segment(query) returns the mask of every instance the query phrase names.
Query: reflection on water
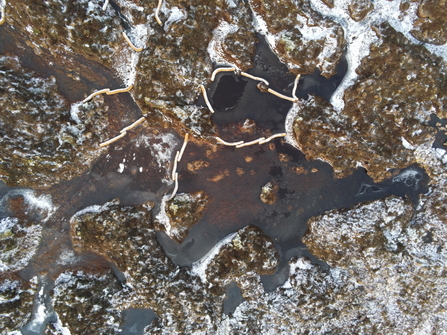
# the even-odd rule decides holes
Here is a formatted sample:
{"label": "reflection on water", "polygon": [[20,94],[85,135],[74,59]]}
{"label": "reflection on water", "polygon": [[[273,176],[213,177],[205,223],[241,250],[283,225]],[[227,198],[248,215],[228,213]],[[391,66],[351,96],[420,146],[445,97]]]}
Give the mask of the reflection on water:
{"label": "reflection on water", "polygon": [[135,309],[134,308],[123,311],[125,325],[124,323],[121,334],[124,335],[140,335],[144,334],[144,328],[152,323],[153,320],[157,318],[157,316],[152,310],[148,309]]}
{"label": "reflection on water", "polygon": [[233,314],[236,309],[244,300],[242,293],[240,289],[235,282],[231,282],[227,287],[225,293],[225,298],[223,304],[223,312],[226,314]]}
{"label": "reflection on water", "polygon": [[[274,240],[281,256],[280,265],[275,274],[261,278],[268,291],[284,282],[287,276],[287,261],[294,256],[307,256],[314,262],[327,267],[309,254],[301,239],[307,228],[306,222],[311,217],[336,208],[348,208],[358,203],[385,197],[392,194],[410,197],[415,204],[420,193],[427,191],[428,176],[416,165],[395,173],[393,177],[378,184],[373,182],[361,167],[344,179],[334,179],[331,165],[321,161],[307,161],[302,153],[278,138],[269,143],[240,148],[222,146],[215,152],[211,145],[190,141],[178,167],[179,179],[179,193],[203,191],[209,196],[209,203],[199,221],[180,245],[161,232],[157,236],[167,255],[177,265],[188,266],[202,257],[220,240],[229,234],[251,224],[259,227]],[[173,188],[162,181],[166,176],[166,165],[160,164],[157,153],[149,147],[165,136],[172,138],[177,146],[181,146],[181,136],[173,130],[159,130],[157,136],[150,137],[146,145],[137,145],[138,139],[154,130],[141,126],[108,150],[85,174],[71,181],[60,184],[43,193],[50,194],[57,212],[43,225],[42,242],[34,258],[21,273],[21,277],[29,279],[42,272],[54,276],[66,269],[96,270],[115,267],[100,256],[89,252],[81,255],[73,253],[69,230],[69,219],[76,212],[95,203],[99,205],[118,197],[123,205],[133,205],[149,201],[159,204],[164,194]],[[228,141],[249,140],[284,131],[284,121],[292,103],[258,90],[255,81],[235,75],[220,74],[209,88],[211,101],[217,108],[212,118],[222,138]],[[60,89],[69,102],[80,101],[85,92],[90,92],[103,83],[113,87],[121,84],[106,70],[94,64],[79,60],[79,66],[95,70],[95,84],[87,77],[78,82],[74,81],[59,67],[51,67],[23,44],[21,63],[43,76],[54,75],[60,85]],[[258,43],[255,67],[247,72],[267,79],[274,90],[289,96],[294,78],[264,43]],[[302,77],[297,95],[304,98],[309,94],[319,95],[328,100],[346,72],[346,63],[344,59],[339,66],[339,74],[328,80],[316,73]],[[136,119],[141,113],[129,95],[105,98],[114,119],[113,129],[117,131],[129,120]],[[122,334],[137,334],[157,316],[149,310],[129,310],[124,313],[126,320]],[[277,188],[276,201],[270,205],[260,200],[261,188],[269,182]],[[21,40],[13,31],[10,41],[5,33],[0,41],[0,52],[19,53],[11,42]],[[227,288],[226,313],[231,313],[239,300],[236,285]],[[9,197],[11,189],[0,182],[0,198]],[[0,210],[0,218],[11,215],[11,209],[4,205]],[[188,164],[194,162],[205,162],[199,170],[189,169]],[[247,119],[251,120],[250,128],[244,127]]]}
{"label": "reflection on water", "polygon": [[[206,153],[208,148],[190,143],[178,168],[180,180],[179,191],[189,193],[204,190],[211,200],[202,218],[190,231],[184,242],[179,245],[162,232],[158,234],[159,241],[175,264],[182,266],[188,266],[205,255],[217,242],[227,235],[249,224],[258,226],[275,241],[282,256],[277,272],[272,276],[264,276],[263,283],[267,289],[273,289],[287,278],[287,261],[294,256],[306,256],[319,263],[307,250],[301,239],[307,229],[307,220],[328,210],[339,208],[348,208],[358,203],[385,197],[392,194],[410,197],[416,204],[419,193],[426,191],[427,175],[417,166],[410,167],[391,179],[378,184],[371,179],[363,168],[359,168],[351,175],[342,179],[334,179],[331,165],[321,161],[307,161],[302,153],[280,138],[266,144],[241,148],[223,147],[210,157]],[[260,92],[256,86],[257,82],[240,76],[220,72],[209,89],[212,102],[219,102],[219,107],[212,117],[219,129],[219,136],[230,142],[241,140],[247,141],[284,131],[284,120],[292,103],[267,93]],[[247,72],[268,80],[272,88],[283,94],[291,96],[291,84],[295,79],[264,43],[259,43],[256,52],[256,66]],[[328,100],[345,75],[347,61],[343,59],[338,68],[338,74],[329,80],[316,73],[302,77],[297,95],[304,98],[309,94],[321,95]],[[278,187],[277,201],[271,205],[263,203],[260,199],[261,188],[269,182]],[[188,169],[188,162],[202,162],[203,168],[193,172]],[[230,97],[226,106],[223,102],[228,93]],[[237,89],[242,89],[243,93],[237,94]]]}

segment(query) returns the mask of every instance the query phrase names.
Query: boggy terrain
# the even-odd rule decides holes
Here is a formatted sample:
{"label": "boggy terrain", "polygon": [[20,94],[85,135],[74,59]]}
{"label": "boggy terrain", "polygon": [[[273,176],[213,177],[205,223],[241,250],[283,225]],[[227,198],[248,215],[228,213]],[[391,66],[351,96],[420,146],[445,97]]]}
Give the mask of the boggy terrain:
{"label": "boggy terrain", "polygon": [[[443,1],[284,1],[280,7],[264,1],[162,1],[158,10],[156,1],[56,1],[1,3],[0,48],[0,178],[5,182],[0,185],[0,296],[1,329],[10,334],[59,334],[92,332],[108,334],[325,333],[439,333],[445,328],[447,207],[446,201],[445,106],[446,79],[445,16],[433,9]],[[103,93],[89,98],[90,93],[108,88]],[[107,146],[107,139],[120,136]]]}

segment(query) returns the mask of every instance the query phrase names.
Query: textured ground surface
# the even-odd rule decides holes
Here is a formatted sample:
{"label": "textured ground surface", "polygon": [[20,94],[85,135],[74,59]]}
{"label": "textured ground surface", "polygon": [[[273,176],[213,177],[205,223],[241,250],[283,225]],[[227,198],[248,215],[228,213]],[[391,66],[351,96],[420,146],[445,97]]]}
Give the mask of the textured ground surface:
{"label": "textured ground surface", "polygon": [[[259,0],[163,1],[159,15],[162,25],[155,20],[156,0],[0,1],[0,71],[0,180],[0,272],[0,327],[2,334],[295,334],[447,334],[447,178],[447,128],[447,3],[443,0],[362,0],[300,0],[275,2]],[[301,74],[296,102],[281,99],[256,86],[258,81],[240,75],[241,70],[269,81],[271,88],[291,99],[296,74]],[[218,144],[215,135],[230,141],[248,141],[285,131],[286,137],[239,149]],[[145,121],[108,147],[98,146],[144,115]],[[102,94],[83,102],[92,92],[106,88],[112,90],[132,86],[129,91],[112,95]],[[210,75],[219,66],[235,67],[235,75],[218,74],[214,82]],[[173,162],[186,134],[191,138],[180,162]],[[217,113],[211,114],[199,86],[203,84]],[[178,173],[178,193],[172,197],[175,188],[175,167]],[[128,37],[138,52],[125,41],[124,32]]]}

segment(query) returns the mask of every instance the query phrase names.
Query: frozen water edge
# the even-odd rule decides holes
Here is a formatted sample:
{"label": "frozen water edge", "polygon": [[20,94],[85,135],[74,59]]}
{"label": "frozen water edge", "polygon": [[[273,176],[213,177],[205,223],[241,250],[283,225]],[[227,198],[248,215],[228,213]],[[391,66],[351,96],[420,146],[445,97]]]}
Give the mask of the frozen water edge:
{"label": "frozen water edge", "polygon": [[171,199],[171,195],[169,194],[165,194],[161,200],[160,209],[155,218],[159,223],[165,227],[166,233],[171,239],[171,234],[172,226],[171,228],[170,220],[166,212],[166,203]]}
{"label": "frozen water edge", "polygon": [[46,213],[46,218],[43,220],[46,221],[55,213],[59,206],[54,206],[50,195],[44,195],[36,196],[35,191],[27,189],[13,189],[8,192],[0,201],[0,207],[4,212],[8,207],[7,201],[11,198],[18,196],[24,196],[24,203],[32,209],[38,209]]}
{"label": "frozen water edge", "polygon": [[294,103],[288,112],[288,113],[285,120],[285,129],[287,134],[285,138],[286,142],[294,147],[299,150],[300,150],[298,143],[295,138],[294,134],[293,125],[294,121],[298,116],[300,112],[300,108],[298,104]]}
{"label": "frozen water edge", "polygon": [[213,31],[213,37],[209,43],[207,49],[209,55],[212,62],[215,64],[230,66],[238,68],[235,64],[232,63],[228,64],[225,59],[223,49],[222,51],[222,46],[227,38],[228,34],[234,33],[238,30],[238,26],[234,24],[230,24],[224,21],[222,21]]}
{"label": "frozen water edge", "polygon": [[217,254],[220,252],[221,248],[230,243],[237,234],[237,232],[230,234],[220,241],[203,257],[199,260],[193,263],[191,270],[191,274],[196,275],[200,277],[203,283],[207,282],[206,274],[206,270],[208,266]]}
{"label": "frozen water edge", "polygon": [[34,283],[38,284],[40,288],[35,298],[32,316],[30,320],[21,330],[23,335],[34,334],[42,334],[47,323],[53,314],[53,306],[47,306],[48,302],[50,301],[50,305],[52,304],[51,299],[49,301],[47,295],[45,292],[45,287],[47,284],[43,278],[34,277],[32,280]]}
{"label": "frozen water edge", "polygon": [[344,103],[343,98],[345,90],[352,86],[357,77],[356,70],[360,64],[363,58],[369,55],[369,49],[371,44],[377,41],[377,36],[371,28],[372,26],[387,22],[395,29],[406,37],[412,43],[418,45],[422,45],[430,52],[442,58],[447,61],[447,45],[437,46],[430,44],[420,42],[413,37],[410,32],[413,28],[413,23],[417,19],[415,3],[407,12],[412,14],[402,15],[399,6],[401,1],[395,0],[378,0],[374,2],[374,9],[362,21],[357,22],[350,18],[348,10],[349,0],[334,0],[334,8],[330,8],[320,0],[310,0],[311,4],[314,10],[338,23],[344,28],[347,45],[347,52],[348,70],[342,82],[338,87],[331,98],[331,102],[337,112],[341,112],[344,107]]}

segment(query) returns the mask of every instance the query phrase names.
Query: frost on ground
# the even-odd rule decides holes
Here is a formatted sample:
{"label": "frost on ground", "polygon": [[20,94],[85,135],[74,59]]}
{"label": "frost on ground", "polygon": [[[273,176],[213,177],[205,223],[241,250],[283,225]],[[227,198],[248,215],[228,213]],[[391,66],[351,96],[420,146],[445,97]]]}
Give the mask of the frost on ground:
{"label": "frost on ground", "polygon": [[299,101],[300,112],[296,113],[294,132],[297,143],[308,159],[322,159],[332,164],[336,177],[342,177],[349,174],[360,165],[364,167],[372,178],[378,181],[391,177],[390,169],[403,168],[417,161],[411,148],[415,146],[434,143],[434,129],[427,124],[432,113],[441,118],[447,117],[447,111],[444,106],[447,96],[443,84],[446,79],[446,63],[431,54],[423,47],[414,45],[388,25],[384,24],[375,28],[378,40],[371,44],[369,54],[362,61],[356,72],[358,76],[354,84],[344,91],[344,108],[339,112],[329,103],[318,97],[311,97],[308,101]]}
{"label": "frost on ground", "polygon": [[304,74],[313,73],[316,67],[320,69],[322,76],[329,77],[334,75],[345,45],[345,40],[342,27],[333,21],[322,16],[311,8],[310,4],[304,1],[295,2],[287,0],[280,3],[265,1],[249,1],[254,17],[254,24],[257,31],[265,36],[271,48],[284,64],[288,66],[289,70],[296,74]]}
{"label": "frost on ground", "polygon": [[[194,106],[200,94],[200,85],[209,83],[215,62],[227,64],[233,64],[245,71],[253,65],[254,46],[256,41],[255,33],[252,27],[249,9],[244,2],[238,2],[238,6],[219,1],[211,1],[204,3],[200,0],[194,0],[184,4],[172,3],[168,1],[164,1],[160,15],[162,22],[166,22],[162,28],[153,20],[146,21],[153,31],[148,37],[147,48],[141,52],[137,68],[135,95],[135,100],[144,113],[148,115],[150,122],[164,122],[168,119],[175,125],[183,128],[185,124],[179,124],[179,114],[186,114],[187,118],[194,119],[193,113],[200,112],[200,119],[205,120],[200,127],[207,136],[213,127],[209,124],[209,111],[205,109],[197,110]],[[131,8],[126,10],[140,21],[144,15]],[[145,13],[153,12],[154,8],[146,8]],[[196,130],[200,128],[195,126]]]}
{"label": "frost on ground", "polygon": [[88,274],[81,271],[75,272],[63,272],[57,279],[55,283],[55,288],[53,292],[54,310],[58,316],[57,321],[47,326],[47,331],[52,331],[53,334],[58,334],[58,329],[62,329],[73,334],[90,333],[92,332],[100,334],[119,334],[119,328],[122,321],[120,311],[113,307],[112,302],[113,295],[122,288],[120,283],[110,271],[102,274]]}
{"label": "frost on ground", "polygon": [[39,54],[44,50],[48,50],[54,55],[62,55],[73,52],[99,62],[108,67],[114,67],[114,57],[120,50],[129,47],[121,35],[120,22],[110,5],[106,11],[102,10],[104,0],[82,0],[68,3],[60,0],[31,3],[25,1],[15,1],[8,4],[8,23],[23,31],[28,31],[27,35],[35,52]]}
{"label": "frost on ground", "polygon": [[[420,206],[415,208],[409,200],[393,197],[357,205],[350,209],[330,211],[309,221],[309,230],[303,239],[311,252],[331,266],[330,270],[325,271],[303,258],[290,260],[290,275],[285,284],[272,292],[265,292],[259,275],[273,272],[279,258],[272,242],[256,227],[247,227],[228,237],[202,261],[196,263],[191,271],[173,266],[156,240],[153,228],[146,220],[145,209],[132,207],[122,207],[115,203],[83,212],[72,219],[72,234],[78,251],[94,250],[112,260],[125,275],[127,281],[118,285],[109,273],[105,282],[100,275],[65,273],[56,282],[55,306],[65,306],[70,296],[83,296],[74,291],[69,294],[63,293],[69,287],[89,287],[97,282],[102,291],[91,291],[90,299],[78,299],[79,308],[84,311],[102,311],[109,316],[128,308],[145,308],[153,310],[159,318],[145,329],[153,334],[184,333],[216,333],[297,334],[339,332],[354,334],[381,332],[392,333],[396,328],[406,333],[429,334],[445,328],[445,300],[447,296],[445,241],[447,237],[445,204],[446,184],[441,177],[446,165],[445,154],[430,148],[418,148],[416,154],[419,160],[434,167],[430,174],[440,183],[433,186],[429,194],[423,196]],[[226,285],[236,281],[245,299],[231,315],[224,315],[222,308]],[[104,322],[107,318],[98,312],[102,327],[113,333],[117,324]],[[58,312],[64,326],[75,332],[82,326],[76,322],[70,323]],[[82,238],[87,232],[93,239]],[[73,284],[82,279],[84,285]]]}
{"label": "frost on ground", "polygon": [[224,240],[205,262],[195,265],[193,270],[175,267],[166,256],[157,241],[150,217],[151,206],[121,207],[118,202],[111,202],[101,207],[92,207],[77,214],[71,219],[71,233],[75,249],[79,252],[93,251],[102,255],[116,264],[118,269],[124,273],[125,282],[118,282],[111,272],[91,274],[80,272],[63,272],[55,282],[54,301],[55,310],[64,326],[74,333],[89,329],[84,321],[89,317],[96,326],[106,332],[115,333],[122,311],[129,308],[149,308],[157,314],[159,320],[148,326],[147,331],[154,334],[166,334],[212,332],[223,314],[222,306],[225,295],[225,286],[235,280],[240,286],[246,299],[250,299],[263,293],[260,275],[273,273],[278,260],[278,254],[270,238],[264,235],[260,229],[252,226],[243,229]]}
{"label": "frost on ground", "polygon": [[35,192],[30,190],[14,189],[8,192],[4,197],[0,199],[0,211],[10,215],[0,219],[0,274],[19,271],[26,267],[36,251],[41,240],[42,232],[42,223],[50,218],[57,208],[53,204],[50,196],[46,195],[36,196]]}
{"label": "frost on ground", "polygon": [[447,236],[446,219],[432,214],[430,206],[414,210],[410,201],[394,197],[359,205],[345,211],[332,211],[309,221],[309,230],[305,237],[305,242],[312,253],[332,266],[327,272],[303,258],[290,261],[290,272],[288,281],[274,292],[264,294],[256,300],[242,302],[232,316],[224,317],[220,327],[220,333],[307,334],[337,333],[352,334],[393,333],[398,329],[399,333],[423,334],[440,333],[447,328],[445,302],[447,295],[447,278],[445,274],[446,259],[445,242]]}
{"label": "frost on ground", "polygon": [[[174,154],[181,144],[175,134],[159,132],[157,128],[173,128],[198,135],[215,135],[209,111],[195,105],[200,94],[199,85],[209,83],[214,67],[229,64],[245,71],[253,67],[256,33],[264,34],[274,52],[294,74],[318,71],[330,78],[347,48],[348,74],[329,103],[315,96],[295,104],[287,118],[287,140],[302,150],[308,158],[329,161],[339,178],[362,165],[376,181],[390,177],[392,182],[419,186],[418,174],[411,169],[393,178],[389,170],[418,163],[431,178],[428,192],[415,207],[406,199],[391,197],[341,210],[335,210],[311,219],[304,239],[311,253],[331,266],[327,272],[303,258],[291,260],[288,281],[273,292],[265,292],[260,276],[274,272],[279,256],[273,241],[256,227],[248,226],[224,238],[214,250],[190,269],[175,267],[158,244],[152,217],[153,202],[135,206],[122,206],[115,200],[79,211],[69,220],[73,250],[64,249],[55,261],[68,267],[81,255],[96,253],[116,268],[116,274],[108,268],[91,266],[88,272],[66,268],[56,277],[51,296],[55,313],[46,333],[90,333],[119,334],[124,310],[131,308],[152,309],[159,318],[145,328],[150,334],[228,334],[417,333],[421,334],[442,333],[446,328],[446,267],[447,185],[445,176],[447,157],[445,150],[431,148],[435,131],[426,125],[431,114],[447,119],[445,5],[442,0],[415,2],[397,1],[304,0],[275,2],[249,0],[163,2],[160,14],[163,26],[154,21],[155,2],[148,5],[139,0],[117,0],[121,15],[101,0],[27,2],[19,0],[7,4],[8,25],[26,34],[29,47],[38,55],[51,55],[67,73],[73,70],[70,53],[114,70],[126,84],[135,84],[133,96],[153,129],[134,140],[135,145],[147,150],[167,186],[171,186]],[[69,103],[59,92],[60,82],[53,77],[43,77],[25,68],[15,57],[0,56],[1,145],[0,177],[10,184],[45,188],[83,173],[102,152],[97,149],[108,124],[103,95],[87,103]],[[15,333],[31,318],[33,297],[37,303],[29,327],[42,327],[50,310],[43,304],[44,292],[16,276],[31,258],[40,239],[41,225],[8,216],[0,221],[0,328]],[[209,199],[202,195],[180,194],[169,202],[164,196],[161,211],[167,233],[181,242]],[[245,300],[229,315],[223,314],[225,287],[236,282]],[[55,211],[48,198],[23,195],[23,203],[46,219]],[[134,44],[145,49],[139,54],[130,49],[121,34],[124,29]],[[127,172],[124,158],[116,167],[121,174]],[[87,80],[98,84],[96,74],[85,73]],[[268,186],[261,199],[270,204],[269,191]]]}
{"label": "frost on ground", "polygon": [[208,196],[203,192],[197,192],[190,194],[179,194],[162,205],[162,211],[157,215],[157,219],[159,222],[159,226],[156,230],[162,230],[166,231],[167,235],[179,243],[182,243],[188,234],[190,228],[194,226],[199,221],[202,216],[202,212],[205,208],[208,202]]}
{"label": "frost on ground", "polygon": [[20,328],[25,325],[31,316],[33,305],[33,300],[35,292],[35,287],[24,281],[16,275],[0,273],[0,328],[3,334],[8,334],[14,331],[19,331]]}
{"label": "frost on ground", "polygon": [[27,222],[24,222],[16,218],[6,217],[8,218],[0,219],[0,273],[11,271],[11,272],[23,269],[34,255],[40,242],[42,230],[42,228],[39,224]]}
{"label": "frost on ground", "polygon": [[48,78],[41,78],[34,72],[23,66],[17,58],[2,56],[0,60],[0,101],[2,108],[0,113],[1,139],[0,154],[2,158],[0,165],[0,177],[11,186],[31,187],[37,189],[47,188],[52,185],[61,181],[71,179],[85,171],[102,152],[98,145],[104,139],[107,122],[104,112],[103,101],[96,100],[82,105],[75,104],[70,107],[58,90],[58,83],[54,77]]}

